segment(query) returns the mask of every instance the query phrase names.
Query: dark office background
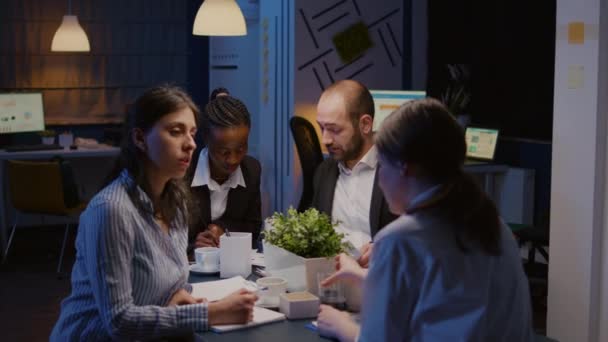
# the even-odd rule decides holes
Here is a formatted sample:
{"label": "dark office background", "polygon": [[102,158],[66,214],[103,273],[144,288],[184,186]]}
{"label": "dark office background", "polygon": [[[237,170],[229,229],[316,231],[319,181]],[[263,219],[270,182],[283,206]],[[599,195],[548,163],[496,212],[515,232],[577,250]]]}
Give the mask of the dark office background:
{"label": "dark office background", "polygon": [[528,1],[524,0],[466,1],[447,1],[429,0],[428,90],[431,95],[438,96],[446,87],[447,73],[446,64],[460,63],[470,65],[472,74],[471,83],[472,100],[468,108],[474,124],[499,128],[503,137],[531,139],[548,142],[552,137],[552,127],[556,0]]}

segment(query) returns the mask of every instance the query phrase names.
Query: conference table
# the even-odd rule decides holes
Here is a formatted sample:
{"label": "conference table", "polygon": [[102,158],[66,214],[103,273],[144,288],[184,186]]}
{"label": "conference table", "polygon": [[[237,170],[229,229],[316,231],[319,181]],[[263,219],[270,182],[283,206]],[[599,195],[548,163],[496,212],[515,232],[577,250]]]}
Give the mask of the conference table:
{"label": "conference table", "polygon": [[[254,342],[266,342],[279,341],[300,342],[329,341],[331,340],[320,337],[317,332],[306,327],[314,318],[309,319],[295,320],[286,320],[235,331],[223,333],[207,332],[201,333],[197,333],[194,339],[195,341],[224,342],[239,342],[243,341]],[[219,275],[206,276],[202,275],[197,275],[190,273],[189,282],[192,283],[219,280]],[[247,279],[255,281],[257,277],[253,272]]]}
{"label": "conference table", "polygon": [[[183,339],[187,341],[226,342],[239,342],[243,341],[252,342],[271,342],[278,341],[301,342],[329,341],[331,340],[319,336],[317,332],[305,326],[315,319],[292,320],[287,320],[235,331],[223,333],[207,332],[194,334],[194,337]],[[189,282],[192,283],[219,280],[219,275],[210,275],[205,276],[191,273],[189,277]],[[557,342],[554,340],[538,334],[534,336],[536,342]],[[247,279],[255,281],[257,277],[253,272]]]}

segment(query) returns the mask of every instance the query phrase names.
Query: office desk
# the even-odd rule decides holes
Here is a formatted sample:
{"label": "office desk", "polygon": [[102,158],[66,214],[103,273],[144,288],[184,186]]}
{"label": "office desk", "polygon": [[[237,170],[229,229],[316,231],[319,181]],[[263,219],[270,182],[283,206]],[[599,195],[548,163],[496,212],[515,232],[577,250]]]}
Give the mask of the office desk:
{"label": "office desk", "polygon": [[[301,320],[289,320],[261,325],[256,327],[219,334],[212,332],[198,333],[195,341],[222,342],[238,342],[242,341],[255,342],[269,342],[278,341],[303,342],[328,341],[328,339],[321,338],[316,331],[312,331],[304,326],[316,319],[303,319]],[[190,283],[218,280],[219,276],[202,276],[191,274],[189,278]],[[256,277],[253,273],[248,279],[255,281]]]}
{"label": "office desk", "polygon": [[509,168],[507,165],[488,163],[481,163],[477,164],[470,164],[464,166],[464,171],[475,176],[478,176],[482,178],[482,186],[486,192],[491,198],[495,200],[497,195],[495,188],[495,179],[497,175],[503,174],[507,172]]}
{"label": "office desk", "polygon": [[61,150],[28,151],[20,152],[7,152],[4,150],[0,150],[0,243],[3,252],[7,242],[7,232],[9,213],[13,209],[8,207],[8,181],[5,176],[5,160],[42,160],[49,159],[58,156],[71,161],[73,167],[75,180],[81,186],[80,195],[85,199],[91,198],[99,188],[108,172],[110,172],[116,158],[119,155],[120,149],[116,147],[101,147],[103,148],[92,149],[80,148],[76,150],[71,150],[67,149]]}

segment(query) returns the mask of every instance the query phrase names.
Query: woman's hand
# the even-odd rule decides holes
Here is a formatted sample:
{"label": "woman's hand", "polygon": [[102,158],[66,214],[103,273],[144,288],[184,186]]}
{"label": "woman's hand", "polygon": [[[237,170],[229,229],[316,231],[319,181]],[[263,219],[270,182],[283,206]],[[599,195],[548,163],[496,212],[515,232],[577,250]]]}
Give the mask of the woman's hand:
{"label": "woman's hand", "polygon": [[345,281],[357,284],[361,283],[365,278],[367,274],[367,270],[362,268],[356,260],[346,254],[342,253],[336,257],[336,272],[321,282],[321,286],[328,286],[338,281]]}
{"label": "woman's hand", "polygon": [[196,298],[194,297],[184,289],[180,289],[175,292],[167,305],[168,306],[182,305],[202,303],[206,301],[206,299],[204,298]]}
{"label": "woman's hand", "polygon": [[257,295],[247,290],[241,289],[218,301],[209,304],[209,325],[226,324],[243,324],[249,322],[253,319],[253,307],[258,298]]}
{"label": "woman's hand", "polygon": [[319,334],[322,336],[332,338],[336,338],[342,342],[354,342],[359,333],[359,326],[355,323],[347,312],[340,311],[330,306],[324,305],[320,305],[320,311],[317,320]]}
{"label": "woman's hand", "polygon": [[369,242],[362,246],[360,250],[360,256],[357,260],[360,266],[364,268],[368,268],[369,266],[369,262],[371,255],[373,247],[373,243]]}
{"label": "woman's hand", "polygon": [[206,230],[198,234],[195,240],[195,248],[204,247],[219,247],[220,242],[219,240],[220,236],[224,233],[224,230],[219,226],[215,224],[209,224]]}

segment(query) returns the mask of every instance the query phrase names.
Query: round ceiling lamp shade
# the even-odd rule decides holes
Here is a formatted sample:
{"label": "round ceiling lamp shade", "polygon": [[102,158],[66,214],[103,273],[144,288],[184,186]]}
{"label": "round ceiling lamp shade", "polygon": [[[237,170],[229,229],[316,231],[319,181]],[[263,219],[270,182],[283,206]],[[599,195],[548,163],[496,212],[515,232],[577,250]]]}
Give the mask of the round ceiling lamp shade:
{"label": "round ceiling lamp shade", "polygon": [[193,35],[212,36],[242,36],[247,34],[247,30],[244,17],[242,12],[235,0],[205,0],[200,7],[196,15],[193,27]]}
{"label": "round ceiling lamp shade", "polygon": [[57,30],[52,40],[51,51],[59,52],[63,51],[70,52],[86,52],[90,51],[90,46],[88,38],[85,32],[78,22],[77,16],[71,15],[65,15],[60,26]]}

